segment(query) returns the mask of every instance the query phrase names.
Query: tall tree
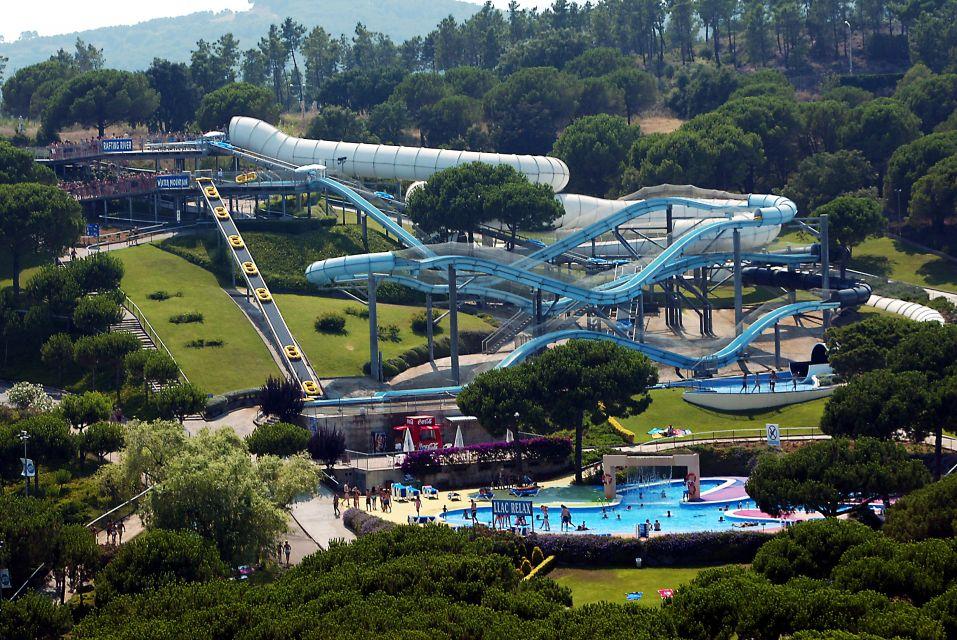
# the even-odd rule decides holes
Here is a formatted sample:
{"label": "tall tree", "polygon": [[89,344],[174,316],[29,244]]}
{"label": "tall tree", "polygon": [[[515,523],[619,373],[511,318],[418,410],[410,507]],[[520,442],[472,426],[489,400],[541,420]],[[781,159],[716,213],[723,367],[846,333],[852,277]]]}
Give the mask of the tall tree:
{"label": "tall tree", "polygon": [[243,115],[257,118],[274,123],[279,117],[279,107],[268,89],[246,83],[233,83],[204,96],[196,113],[196,121],[202,129],[207,131],[227,125],[232,116]]}
{"label": "tall tree", "polygon": [[159,105],[159,96],[150,86],[145,74],[105,69],[87,72],[75,77],[66,84],[44,114],[43,126],[46,131],[53,132],[72,123],[96,127],[100,137],[105,136],[105,127],[122,122],[133,124],[147,122]]}
{"label": "tall tree", "polygon": [[286,17],[281,26],[281,36],[284,48],[287,50],[291,58],[293,66],[292,84],[296,89],[300,103],[305,106],[305,97],[303,76],[300,72],[296,56],[296,51],[301,47],[306,30],[305,26],[297,22],[290,17]]}
{"label": "tall tree", "polygon": [[164,59],[155,58],[146,73],[152,87],[160,96],[159,104],[153,118],[162,131],[183,131],[194,118],[199,102],[199,90],[193,81],[189,67],[183,63],[174,63]]}
{"label": "tall tree", "polygon": [[763,455],[747,482],[747,491],[763,511],[775,515],[804,508],[832,518],[852,511],[877,500],[884,500],[907,493],[921,487],[929,481],[929,474],[921,461],[910,458],[904,448],[894,443],[868,438],[861,438],[855,441],[836,438],[807,445],[789,453]]}
{"label": "tall tree", "polygon": [[602,114],[580,118],[565,128],[555,143],[552,153],[569,165],[571,177],[568,187],[571,191],[603,197],[617,186],[621,165],[640,132],[638,126],[631,126],[621,117]]}
{"label": "tall tree", "polygon": [[336,70],[341,60],[342,52],[340,41],[331,37],[321,26],[317,26],[304,37],[301,46],[305,67],[306,85],[310,99],[318,100],[322,86],[325,82]]}
{"label": "tall tree", "polygon": [[19,296],[22,261],[27,254],[42,254],[58,256],[77,241],[84,227],[84,222],[79,204],[60,188],[32,183],[7,185],[0,184],[0,245],[11,258],[14,297]]}

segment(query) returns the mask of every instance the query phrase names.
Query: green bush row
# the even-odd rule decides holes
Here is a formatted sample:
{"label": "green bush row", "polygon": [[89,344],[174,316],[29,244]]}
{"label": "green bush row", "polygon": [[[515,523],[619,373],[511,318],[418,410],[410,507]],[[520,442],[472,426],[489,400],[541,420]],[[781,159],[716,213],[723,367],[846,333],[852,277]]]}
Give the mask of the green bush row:
{"label": "green bush row", "polygon": [[[429,361],[429,351],[427,345],[419,345],[404,352],[397,357],[388,359],[383,362],[383,373],[386,378],[391,378],[410,368],[424,364]],[[488,334],[478,331],[467,331],[459,333],[459,352],[461,356],[480,352],[483,341]],[[451,342],[449,336],[444,336],[434,341],[434,357],[437,359],[449,357],[451,352]],[[371,371],[370,363],[366,362],[363,366],[363,372],[369,376]]]}

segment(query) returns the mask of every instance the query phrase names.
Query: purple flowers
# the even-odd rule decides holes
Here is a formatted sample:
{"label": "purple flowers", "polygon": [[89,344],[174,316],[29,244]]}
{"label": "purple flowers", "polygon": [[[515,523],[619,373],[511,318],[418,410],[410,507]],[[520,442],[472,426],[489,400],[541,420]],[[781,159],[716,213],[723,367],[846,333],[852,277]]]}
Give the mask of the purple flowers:
{"label": "purple flowers", "polygon": [[459,464],[480,463],[507,462],[517,459],[519,454],[525,462],[535,462],[542,461],[553,462],[565,460],[572,454],[572,444],[569,439],[554,437],[540,437],[522,440],[517,440],[510,443],[500,442],[485,443],[459,448],[414,451],[407,454],[402,466],[403,471],[414,476],[420,476],[439,471],[444,466]]}

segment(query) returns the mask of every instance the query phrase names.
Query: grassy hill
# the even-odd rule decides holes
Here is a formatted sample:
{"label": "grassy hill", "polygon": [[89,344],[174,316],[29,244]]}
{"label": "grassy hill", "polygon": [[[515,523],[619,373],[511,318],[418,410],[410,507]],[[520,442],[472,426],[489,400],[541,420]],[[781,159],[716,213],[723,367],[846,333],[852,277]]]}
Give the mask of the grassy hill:
{"label": "grassy hill", "polygon": [[311,0],[254,0],[249,11],[200,12],[178,17],[151,20],[134,25],[106,27],[85,31],[0,44],[0,54],[9,57],[7,77],[20,68],[46,59],[61,48],[72,51],[77,37],[104,50],[106,67],[130,70],[141,70],[147,68],[155,56],[178,62],[188,62],[190,52],[199,38],[213,42],[226,32],[232,32],[239,40],[242,49],[253,48],[272,23],[279,23],[289,15],[307,27],[321,26],[335,37],[341,34],[351,35],[358,21],[370,30],[385,33],[398,43],[416,35],[425,35],[446,16],[453,15],[458,22],[478,11],[481,5],[457,0],[325,0],[318,2]]}

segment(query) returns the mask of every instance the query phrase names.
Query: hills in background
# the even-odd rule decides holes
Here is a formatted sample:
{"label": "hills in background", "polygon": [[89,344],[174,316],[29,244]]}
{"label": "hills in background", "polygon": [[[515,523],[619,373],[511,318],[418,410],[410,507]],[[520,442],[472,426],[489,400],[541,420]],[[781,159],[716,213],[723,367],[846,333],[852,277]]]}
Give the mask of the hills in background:
{"label": "hills in background", "polygon": [[238,38],[242,50],[254,47],[272,23],[279,23],[286,17],[292,17],[307,27],[321,26],[335,36],[342,34],[351,35],[357,22],[363,23],[369,30],[384,33],[398,43],[416,35],[426,35],[444,18],[451,15],[459,22],[479,10],[481,5],[457,0],[255,0],[251,9],[246,11],[200,12],[178,17],[155,19],[133,25],[105,27],[85,31],[0,44],[0,54],[9,58],[6,78],[20,68],[46,59],[62,48],[72,52],[77,36],[103,50],[106,66],[128,70],[142,70],[147,68],[155,56],[179,62],[188,61],[190,52],[200,38],[213,41],[228,31]]}

